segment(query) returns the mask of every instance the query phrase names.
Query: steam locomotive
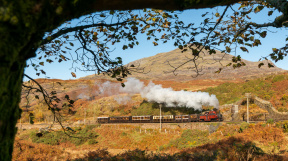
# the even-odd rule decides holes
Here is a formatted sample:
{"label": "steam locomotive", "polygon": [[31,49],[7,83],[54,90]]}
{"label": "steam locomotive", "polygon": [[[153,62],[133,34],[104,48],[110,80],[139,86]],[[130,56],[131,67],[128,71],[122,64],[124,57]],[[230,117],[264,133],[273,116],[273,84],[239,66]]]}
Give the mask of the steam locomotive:
{"label": "steam locomotive", "polygon": [[[193,122],[202,122],[219,121],[223,121],[223,118],[221,112],[217,113],[214,111],[207,111],[200,114],[180,115],[165,115],[161,116],[161,122],[164,123],[174,123]],[[148,115],[144,116],[127,116],[107,117],[98,117],[97,120],[98,123],[159,123],[160,121],[160,116],[157,116]]]}

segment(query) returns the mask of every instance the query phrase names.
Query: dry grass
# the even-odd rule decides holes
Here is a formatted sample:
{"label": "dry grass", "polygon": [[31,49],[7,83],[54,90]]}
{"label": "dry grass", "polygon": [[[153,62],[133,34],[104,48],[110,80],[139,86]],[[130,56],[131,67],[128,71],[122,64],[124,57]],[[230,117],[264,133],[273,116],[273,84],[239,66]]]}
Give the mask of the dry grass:
{"label": "dry grass", "polygon": [[64,152],[61,147],[53,146],[42,144],[31,143],[30,141],[24,140],[18,140],[20,139],[16,137],[14,145],[13,156],[13,160],[29,161],[32,160],[46,161],[47,160],[57,160],[62,158],[59,158],[63,153]]}
{"label": "dry grass", "polygon": [[[16,139],[14,147],[13,160],[72,160],[77,158],[81,160],[86,160],[89,158],[105,158],[109,160],[117,158],[125,158],[129,156],[141,156],[140,159],[152,160],[158,157],[165,159],[169,158],[173,160],[188,158],[196,160],[198,159],[227,160],[236,160],[249,154],[251,159],[262,160],[284,160],[288,152],[287,141],[288,133],[284,133],[282,128],[272,124],[260,123],[255,125],[243,123],[241,124],[224,124],[217,129],[217,131],[206,136],[193,130],[191,134],[187,130],[183,136],[185,129],[176,129],[176,135],[172,131],[169,133],[159,133],[159,130],[146,129],[146,134],[144,129],[140,131],[140,127],[129,125],[107,125],[91,129],[100,136],[96,138],[97,144],[85,144],[77,146],[68,142],[53,146],[49,145],[31,143],[27,137],[29,130],[18,136],[27,140]],[[173,140],[180,141],[185,145],[182,151],[175,146]],[[193,140],[195,140],[199,146],[195,146]],[[162,147],[166,147],[164,151],[159,151]]]}

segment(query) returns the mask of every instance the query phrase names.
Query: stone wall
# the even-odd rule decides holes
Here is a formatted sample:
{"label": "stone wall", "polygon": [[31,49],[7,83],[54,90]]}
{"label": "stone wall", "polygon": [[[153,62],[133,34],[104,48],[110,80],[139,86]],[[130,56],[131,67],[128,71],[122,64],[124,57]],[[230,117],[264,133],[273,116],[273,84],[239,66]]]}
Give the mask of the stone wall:
{"label": "stone wall", "polygon": [[283,120],[288,119],[288,112],[280,112],[275,109],[269,101],[266,101],[256,96],[253,96],[252,99],[253,99],[255,104],[261,108],[267,110],[269,114],[269,118],[276,120]]}

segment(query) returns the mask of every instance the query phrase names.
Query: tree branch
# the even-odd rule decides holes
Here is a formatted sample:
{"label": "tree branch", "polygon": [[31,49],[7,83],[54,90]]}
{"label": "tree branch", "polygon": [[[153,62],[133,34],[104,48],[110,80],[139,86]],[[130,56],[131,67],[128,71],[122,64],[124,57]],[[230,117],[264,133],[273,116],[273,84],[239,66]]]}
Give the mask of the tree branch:
{"label": "tree branch", "polygon": [[77,31],[93,27],[97,27],[102,26],[109,27],[121,25],[126,23],[130,21],[123,21],[125,22],[121,22],[110,24],[99,23],[97,24],[90,24],[88,25],[78,26],[67,28],[62,29],[51,35],[46,38],[47,39],[42,40],[41,45],[39,46],[46,44],[59,37],[60,36],[61,36],[74,31]]}
{"label": "tree branch", "polygon": [[[199,52],[200,54],[208,43],[208,38],[209,40],[210,35],[216,28],[220,23],[222,20],[227,11],[230,6],[231,5],[227,5],[218,21],[217,22],[214,26],[209,32],[204,40],[205,41],[203,45],[201,46],[199,51],[197,51],[197,54],[194,54],[192,51],[193,58],[192,58],[188,60],[176,67],[172,66],[169,62],[168,60],[168,65],[172,67],[173,68],[175,69],[172,71],[174,75],[178,75],[174,73],[180,68],[186,64],[190,62],[193,62],[194,63],[194,67],[192,68],[195,68],[196,76],[201,75],[200,72],[203,70],[199,71],[199,67],[197,66],[200,65],[196,63],[196,61],[199,57]],[[196,45],[193,43],[191,43],[192,39],[191,38],[189,48],[191,49],[193,45]],[[167,72],[165,73],[170,73],[168,72]]]}

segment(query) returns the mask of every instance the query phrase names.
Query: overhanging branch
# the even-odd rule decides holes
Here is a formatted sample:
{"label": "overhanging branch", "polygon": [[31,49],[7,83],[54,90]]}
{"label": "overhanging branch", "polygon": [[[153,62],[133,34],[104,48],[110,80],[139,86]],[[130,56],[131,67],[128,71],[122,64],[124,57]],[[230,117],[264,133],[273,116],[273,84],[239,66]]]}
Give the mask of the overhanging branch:
{"label": "overhanging branch", "polygon": [[122,21],[124,22],[120,22],[111,24],[100,23],[96,24],[92,24],[80,26],[78,26],[67,28],[62,29],[51,35],[46,38],[47,39],[42,40],[41,45],[39,46],[41,46],[48,43],[57,38],[60,36],[61,36],[74,31],[77,31],[93,27],[98,27],[102,26],[109,27],[121,25],[126,23],[130,21]]}

